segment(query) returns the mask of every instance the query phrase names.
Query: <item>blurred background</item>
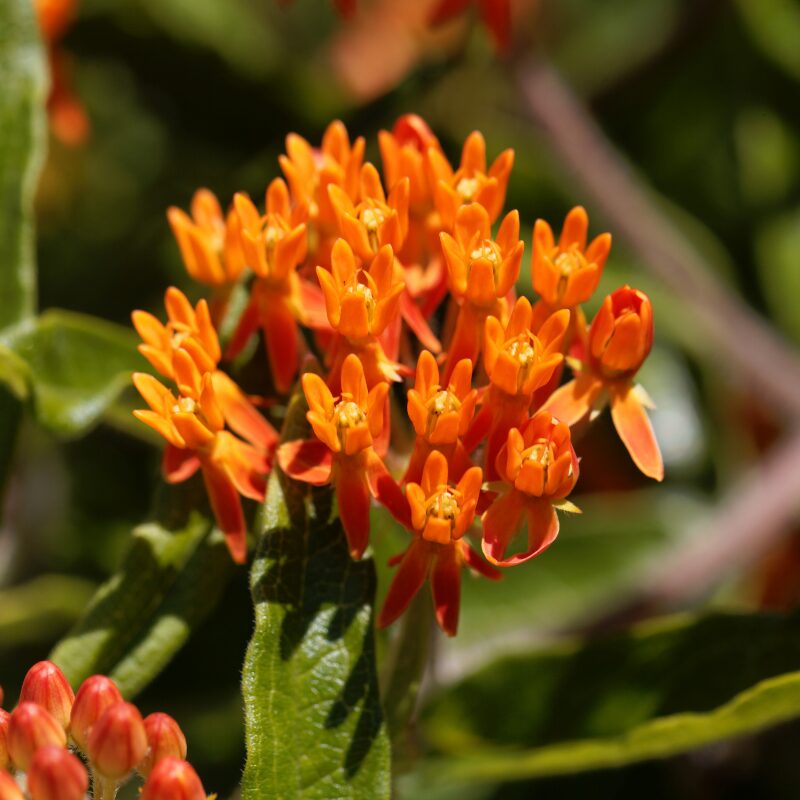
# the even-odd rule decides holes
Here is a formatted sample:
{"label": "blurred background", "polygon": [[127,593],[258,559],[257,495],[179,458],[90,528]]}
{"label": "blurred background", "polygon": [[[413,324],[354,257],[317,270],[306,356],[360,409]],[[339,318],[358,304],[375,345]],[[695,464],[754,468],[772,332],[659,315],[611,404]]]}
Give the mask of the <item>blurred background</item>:
{"label": "blurred background", "polygon": [[[184,272],[164,214],[169,205],[187,206],[195,187],[208,186],[225,202],[239,189],[261,198],[291,130],[317,144],[330,119],[342,118],[352,136],[365,135],[370,159],[379,163],[376,134],[405,112],[421,113],[455,161],[466,134],[478,127],[486,136],[490,158],[509,145],[517,151],[506,206],[519,208],[527,241],[537,216],[556,226],[576,203],[588,207],[592,235],[609,229],[616,238],[598,296],[628,281],[651,294],[656,312],[656,346],[640,377],[659,407],[652,417],[667,465],[664,485],[654,486],[638,474],[604,415],[581,442],[582,470],[576,500],[585,514],[565,520],[554,548],[494,586],[467,580],[459,637],[436,642],[428,692],[450,685],[505,651],[538,646],[664,611],[705,607],[789,610],[800,597],[800,447],[791,437],[800,409],[795,344],[800,338],[800,3],[796,0],[528,0],[512,3],[514,45],[501,57],[473,9],[435,30],[425,24],[432,4],[426,0],[360,0],[354,19],[342,20],[327,0],[83,0],[57,46],[57,76],[70,108],[54,121],[37,203],[40,306],[86,312],[127,326],[134,307],[160,312],[164,288],[173,283],[198,296]],[[13,697],[25,671],[70,627],[97,585],[115,570],[134,526],[147,517],[160,453],[120,415],[82,438],[64,441],[28,423],[19,446],[0,541],[0,658],[8,695]],[[142,711],[164,709],[181,721],[203,783],[227,798],[238,782],[244,755],[238,681],[253,616],[243,569],[230,584],[224,602],[141,700]],[[800,725],[787,725],[759,737],[614,771],[458,789],[461,798],[637,797],[798,797]],[[378,517],[380,565],[402,540]],[[524,713],[508,690],[508,721]],[[409,783],[403,797],[434,797]],[[424,722],[418,732],[418,754],[427,748]],[[527,262],[519,291],[531,292]]]}

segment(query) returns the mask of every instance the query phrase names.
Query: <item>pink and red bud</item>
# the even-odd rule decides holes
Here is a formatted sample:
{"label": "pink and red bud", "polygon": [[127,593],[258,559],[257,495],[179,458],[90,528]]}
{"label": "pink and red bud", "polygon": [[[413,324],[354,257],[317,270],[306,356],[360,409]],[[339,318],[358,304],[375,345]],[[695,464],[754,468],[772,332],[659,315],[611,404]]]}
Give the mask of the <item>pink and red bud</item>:
{"label": "pink and red bud", "polygon": [[123,698],[116,685],[110,678],[100,675],[95,675],[85,680],[79,689],[72,708],[70,727],[71,736],[82,751],[87,752],[89,734],[95,723],[110,706],[123,702]]}
{"label": "pink and red bud", "polygon": [[66,733],[60,723],[43,706],[30,702],[23,702],[11,714],[8,726],[7,742],[8,754],[14,766],[26,772],[38,748],[50,745],[64,748],[67,742]]}
{"label": "pink and red bud", "polygon": [[100,717],[91,729],[88,739],[88,756],[94,767],[103,777],[115,780],[125,777],[144,759],[148,748],[147,738],[142,718],[138,710],[131,704],[122,702],[110,706]]}
{"label": "pink and red bud", "polygon": [[18,785],[12,776],[4,770],[0,769],[0,800],[24,800],[24,796]]}
{"label": "pink and red bud", "polygon": [[73,690],[63,673],[52,661],[41,661],[30,668],[23,683],[19,698],[20,703],[31,702],[43,707],[66,729],[69,725],[72,707],[75,697]]}
{"label": "pink and red bud", "polygon": [[144,786],[139,800],[208,800],[200,780],[193,768],[187,762],[171,757],[167,757],[158,763],[153,769]]}
{"label": "pink and red bud", "polygon": [[37,751],[28,770],[28,788],[32,800],[84,800],[88,788],[88,777],[86,769],[80,760],[66,749],[47,745]]}
{"label": "pink and red bud", "polygon": [[185,737],[177,722],[171,717],[165,713],[157,712],[150,715],[143,720],[149,746],[147,755],[137,770],[146,778],[156,765],[166,758],[185,759],[187,752],[187,745]]}
{"label": "pink and red bud", "polygon": [[0,770],[6,769],[8,767],[9,757],[7,746],[7,739],[10,713],[0,708]]}

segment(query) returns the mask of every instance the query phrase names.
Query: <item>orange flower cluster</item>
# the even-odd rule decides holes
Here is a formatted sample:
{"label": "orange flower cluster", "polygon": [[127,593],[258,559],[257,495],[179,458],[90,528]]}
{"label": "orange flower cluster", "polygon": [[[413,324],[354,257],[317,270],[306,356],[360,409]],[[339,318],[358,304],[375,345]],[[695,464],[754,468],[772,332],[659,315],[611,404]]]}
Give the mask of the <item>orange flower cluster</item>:
{"label": "orange flower cluster", "polygon": [[[177,722],[166,714],[157,712],[143,718],[136,707],[124,701],[115,683],[105,676],[95,675],[85,680],[76,694],[59,668],[50,661],[36,663],[29,671],[23,683],[18,704],[10,713],[0,708],[0,800],[85,800],[91,779],[93,797],[108,800],[116,796],[117,790],[136,770],[145,780],[141,795],[142,800],[206,800],[206,794],[195,771],[185,760],[187,749],[185,737]],[[86,763],[73,753],[72,748],[81,752]],[[18,783],[14,776],[23,774],[25,779]],[[0,688],[0,705],[4,695]]]}
{"label": "orange flower cluster", "polygon": [[[489,164],[483,135],[476,131],[466,139],[458,167],[452,167],[433,132],[421,118],[409,114],[379,136],[384,175],[364,159],[364,139],[352,142],[341,122],[331,124],[318,148],[292,133],[279,162],[285,177],[270,182],[262,211],[243,193],[236,194],[226,213],[207,189],[196,193],[190,215],[172,208],[168,215],[189,275],[212,288],[211,302],[194,306],[175,288],[166,292],[167,324],[144,312],[134,312],[134,323],[143,340],[141,352],[177,392],[142,373],[133,378],[150,409],[135,413],[168,441],[164,464],[167,480],[182,480],[201,468],[216,516],[237,562],[246,559],[246,535],[240,495],[260,501],[273,457],[288,476],[315,485],[332,485],[352,557],[361,558],[370,542],[370,504],[377,499],[410,532],[410,543],[403,555],[378,623],[386,626],[400,615],[429,576],[439,625],[449,634],[456,633],[462,566],[488,577],[540,554],[558,536],[557,510],[578,511],[568,500],[579,472],[570,427],[593,417],[607,402],[622,440],[643,473],[660,480],[663,473],[659,451],[645,412],[646,395],[633,381],[653,342],[652,308],[645,294],[626,286],[606,298],[590,326],[580,308],[596,291],[611,244],[608,233],[587,242],[588,217],[580,206],[569,212],[557,243],[549,224],[539,219],[533,230],[532,281],[539,298],[534,304],[516,292],[524,252],[518,212],[502,213],[514,154],[508,149]],[[280,404],[300,372],[312,437],[278,445],[274,429],[228,374],[246,364],[260,364],[262,344],[273,397],[261,405]],[[484,561],[469,543],[473,528],[480,529]],[[397,410],[405,381],[411,378],[405,394],[408,420]],[[222,348],[215,330],[221,326],[233,332]],[[515,547],[519,527],[527,529],[527,543]],[[565,364],[576,378],[560,387]],[[231,301],[235,291],[245,298],[237,305]]]}

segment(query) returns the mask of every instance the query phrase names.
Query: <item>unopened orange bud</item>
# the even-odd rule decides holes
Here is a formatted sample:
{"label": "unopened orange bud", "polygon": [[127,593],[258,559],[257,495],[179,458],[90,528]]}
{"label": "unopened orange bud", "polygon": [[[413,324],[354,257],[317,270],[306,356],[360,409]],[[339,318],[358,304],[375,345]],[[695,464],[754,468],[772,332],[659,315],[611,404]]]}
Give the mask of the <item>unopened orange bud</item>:
{"label": "unopened orange bud", "polygon": [[67,741],[65,731],[59,722],[42,706],[29,702],[23,702],[10,715],[8,727],[7,742],[8,754],[14,766],[26,772],[36,751],[41,747],[52,745],[65,748]]}
{"label": "unopened orange bud", "polygon": [[32,800],[83,800],[88,789],[88,777],[86,769],[80,760],[64,748],[49,746],[37,750],[28,771],[28,787]]}
{"label": "unopened orange bud", "polygon": [[117,703],[123,702],[123,698],[116,685],[110,678],[102,675],[95,675],[85,680],[79,689],[73,705],[70,723],[70,734],[81,749],[86,752],[90,730],[107,708]]}
{"label": "unopened orange bud", "polygon": [[111,706],[102,714],[89,733],[87,750],[91,763],[102,776],[111,779],[122,779],[142,761],[147,753],[148,743],[142,718],[138,710],[132,704],[121,702]]}
{"label": "unopened orange bud", "polygon": [[654,329],[652,305],[647,295],[626,285],[606,297],[591,325],[588,344],[589,355],[595,372],[608,379],[629,378],[636,373],[649,353],[652,346]]}
{"label": "unopened orange bud", "polygon": [[30,668],[23,683],[19,698],[20,702],[32,702],[44,707],[66,729],[69,725],[71,712],[75,697],[72,688],[61,670],[52,661],[41,661]]}
{"label": "unopened orange bud", "polygon": [[6,769],[9,762],[9,758],[7,746],[7,738],[10,715],[7,711],[0,709],[0,770]]}
{"label": "unopened orange bud", "polygon": [[143,720],[149,746],[149,750],[143,762],[139,765],[138,770],[143,776],[147,777],[156,765],[166,758],[171,757],[179,759],[185,759],[187,752],[187,745],[185,737],[178,723],[171,717],[165,713],[157,712],[150,715]]}
{"label": "unopened orange bud", "polygon": [[18,785],[12,776],[7,772],[0,769],[0,800],[24,800],[24,796]]}
{"label": "unopened orange bud", "polygon": [[206,793],[194,769],[186,762],[172,757],[168,757],[158,763],[154,768],[144,786],[139,800],[206,800]]}

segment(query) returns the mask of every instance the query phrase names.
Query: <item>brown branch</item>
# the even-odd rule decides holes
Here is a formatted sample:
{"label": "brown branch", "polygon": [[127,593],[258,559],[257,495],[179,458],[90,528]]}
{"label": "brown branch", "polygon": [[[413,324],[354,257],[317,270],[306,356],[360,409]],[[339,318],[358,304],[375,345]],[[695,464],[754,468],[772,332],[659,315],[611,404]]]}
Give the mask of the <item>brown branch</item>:
{"label": "brown branch", "polygon": [[700,255],[677,228],[660,212],[651,194],[623,157],[614,147],[552,66],[538,61],[524,60],[516,63],[515,75],[529,115],[541,130],[554,151],[579,180],[613,227],[615,235],[619,233],[643,264],[681,300],[722,363],[730,364],[766,401],[786,416],[800,417],[800,360],[793,349],[734,293],[717,280]]}

